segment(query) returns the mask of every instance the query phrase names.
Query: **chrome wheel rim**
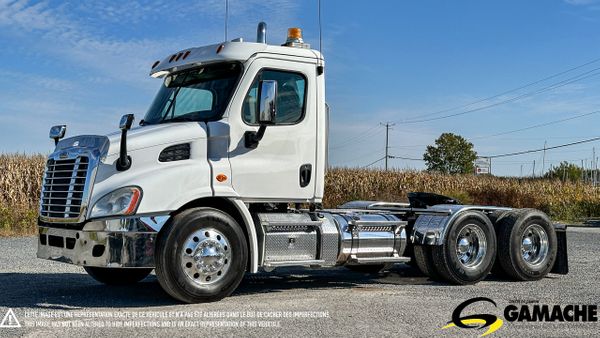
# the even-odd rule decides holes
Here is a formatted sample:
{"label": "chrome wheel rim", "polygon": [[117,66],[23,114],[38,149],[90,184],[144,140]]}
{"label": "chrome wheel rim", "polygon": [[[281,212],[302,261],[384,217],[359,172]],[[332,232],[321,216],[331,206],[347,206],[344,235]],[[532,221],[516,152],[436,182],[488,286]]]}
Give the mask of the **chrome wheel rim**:
{"label": "chrome wheel rim", "polygon": [[541,265],[549,253],[549,245],[548,236],[543,227],[537,224],[532,224],[527,227],[523,233],[521,241],[521,251],[522,257],[526,264],[533,266]]}
{"label": "chrome wheel rim", "polygon": [[197,284],[206,285],[214,283],[223,278],[229,269],[231,256],[231,249],[229,241],[225,235],[219,231],[213,228],[205,228],[192,233],[186,240],[182,248],[181,257],[181,262],[182,268],[188,278]]}
{"label": "chrome wheel rim", "polygon": [[487,251],[487,240],[485,235],[481,228],[474,224],[468,224],[461,229],[458,235],[456,243],[456,251],[457,259],[464,268],[469,269],[475,269],[482,263]]}

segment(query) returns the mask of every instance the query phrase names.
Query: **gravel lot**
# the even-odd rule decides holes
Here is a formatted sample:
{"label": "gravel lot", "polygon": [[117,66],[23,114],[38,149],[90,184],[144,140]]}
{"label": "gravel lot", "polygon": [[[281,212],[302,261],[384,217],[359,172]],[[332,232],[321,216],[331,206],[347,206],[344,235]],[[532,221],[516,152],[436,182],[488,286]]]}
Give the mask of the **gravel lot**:
{"label": "gravel lot", "polygon": [[[99,284],[86,275],[82,268],[35,258],[36,238],[0,239],[0,320],[11,307],[20,322],[21,328],[0,328],[0,335],[39,336],[89,335],[96,336],[209,336],[334,336],[386,336],[481,335],[483,331],[452,328],[440,330],[451,318],[452,312],[457,305],[471,297],[487,297],[496,301],[498,309],[489,304],[472,305],[469,310],[501,316],[504,307],[512,303],[538,301],[543,304],[598,304],[600,300],[599,258],[600,228],[571,228],[568,233],[571,274],[565,276],[551,275],[542,281],[515,283],[490,278],[474,286],[451,286],[432,282],[407,265],[398,265],[389,272],[374,276],[351,272],[343,268],[328,270],[281,269],[268,274],[248,275],[234,295],[217,303],[193,305],[178,304],[163,293],[153,275],[135,286],[109,287]],[[582,336],[599,335],[600,323],[526,323],[506,322],[493,336]]]}

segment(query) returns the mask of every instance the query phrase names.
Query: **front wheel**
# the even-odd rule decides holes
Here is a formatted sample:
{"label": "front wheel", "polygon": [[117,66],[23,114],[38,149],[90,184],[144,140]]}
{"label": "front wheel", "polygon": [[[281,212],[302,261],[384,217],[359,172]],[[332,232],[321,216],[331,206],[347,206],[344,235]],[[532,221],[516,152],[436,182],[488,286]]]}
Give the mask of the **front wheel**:
{"label": "front wheel", "polygon": [[219,210],[211,208],[194,208],[183,212],[173,218],[172,222],[164,228],[159,236],[155,253],[156,269],[157,278],[161,286],[169,295],[183,302],[194,303],[217,301],[231,294],[237,287],[243,278],[247,261],[248,251],[245,236],[241,228],[232,217]]}
{"label": "front wheel", "polygon": [[137,283],[149,275],[153,269],[151,268],[116,268],[94,267],[86,267],[83,268],[89,275],[97,281],[109,285],[127,285]]}
{"label": "front wheel", "polygon": [[471,211],[459,217],[456,221],[452,223],[444,239],[444,245],[432,246],[432,253],[435,269],[443,279],[455,284],[474,284],[486,278],[492,268],[496,254],[496,237],[494,229],[488,218],[483,213]]}

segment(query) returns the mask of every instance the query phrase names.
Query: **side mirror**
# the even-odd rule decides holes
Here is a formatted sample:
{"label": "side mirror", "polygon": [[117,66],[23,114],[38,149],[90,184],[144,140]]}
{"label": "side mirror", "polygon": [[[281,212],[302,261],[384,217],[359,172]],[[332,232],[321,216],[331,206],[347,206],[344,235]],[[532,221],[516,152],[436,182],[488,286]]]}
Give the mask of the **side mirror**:
{"label": "side mirror", "polygon": [[258,131],[246,131],[244,135],[245,141],[245,147],[252,149],[256,148],[263,137],[267,126],[275,124],[276,116],[277,81],[271,80],[260,80],[258,88],[258,108],[256,112],[256,120],[260,126]]}
{"label": "side mirror", "polygon": [[131,157],[127,155],[127,131],[132,127],[134,120],[134,114],[126,114],[121,117],[119,125],[121,132],[120,155],[116,165],[118,171],[124,171],[130,168],[132,162]]}
{"label": "side mirror", "polygon": [[54,139],[56,145],[58,144],[59,140],[63,138],[66,132],[66,125],[58,125],[51,127],[51,128],[49,132],[49,138]]}
{"label": "side mirror", "polygon": [[276,107],[277,89],[278,85],[276,80],[263,80],[259,82],[258,101],[258,105],[257,117],[256,121],[261,125],[270,125],[275,123],[276,119]]}
{"label": "side mirror", "polygon": [[134,114],[126,114],[122,116],[119,124],[119,128],[122,130],[129,130],[133,124],[134,120],[135,119]]}

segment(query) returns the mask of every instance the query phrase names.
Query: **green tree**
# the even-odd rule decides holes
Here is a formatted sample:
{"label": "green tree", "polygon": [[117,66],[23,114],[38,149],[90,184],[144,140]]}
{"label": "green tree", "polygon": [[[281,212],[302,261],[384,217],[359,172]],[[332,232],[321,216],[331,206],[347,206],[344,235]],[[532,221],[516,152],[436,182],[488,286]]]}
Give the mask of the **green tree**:
{"label": "green tree", "polygon": [[582,168],[574,164],[563,161],[557,166],[552,169],[545,174],[545,177],[550,178],[559,179],[565,181],[569,180],[570,181],[578,181],[581,179],[583,172]]}
{"label": "green tree", "polygon": [[469,142],[461,136],[451,133],[443,133],[439,138],[435,140],[435,145],[427,146],[426,152],[424,153],[423,158],[426,163],[428,171],[433,171],[448,174],[465,174],[474,172],[474,162],[477,157],[477,153],[473,150],[473,144]]}

